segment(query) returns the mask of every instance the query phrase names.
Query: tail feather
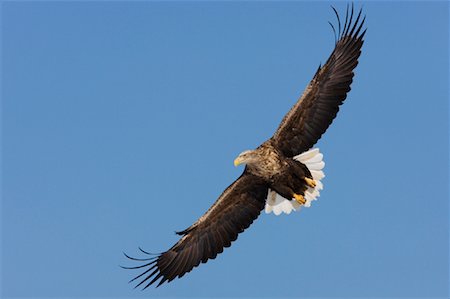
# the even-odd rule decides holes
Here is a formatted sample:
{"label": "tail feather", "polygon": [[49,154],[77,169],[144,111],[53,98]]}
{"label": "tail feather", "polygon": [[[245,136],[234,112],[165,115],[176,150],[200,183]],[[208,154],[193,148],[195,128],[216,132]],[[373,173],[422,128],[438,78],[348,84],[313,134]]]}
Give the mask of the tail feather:
{"label": "tail feather", "polygon": [[[320,192],[323,188],[323,184],[320,180],[325,177],[323,170],[325,163],[323,160],[323,154],[321,154],[318,148],[314,148],[299,155],[294,157],[294,159],[306,165],[310,171],[313,178],[316,182],[316,186],[313,188],[309,187],[305,192],[306,203],[302,206],[307,207],[310,207],[312,201],[316,200],[320,196]],[[277,216],[283,213],[289,214],[293,211],[298,211],[302,207],[296,200],[283,198],[283,197],[274,191],[269,189],[268,196],[266,200],[265,212],[269,213],[273,212]]]}

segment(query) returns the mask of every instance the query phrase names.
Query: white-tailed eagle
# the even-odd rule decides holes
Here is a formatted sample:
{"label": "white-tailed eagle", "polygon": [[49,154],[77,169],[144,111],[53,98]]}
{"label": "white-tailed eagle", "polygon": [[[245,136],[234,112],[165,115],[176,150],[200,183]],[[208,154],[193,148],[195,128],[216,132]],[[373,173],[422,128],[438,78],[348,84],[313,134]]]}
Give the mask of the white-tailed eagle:
{"label": "white-tailed eagle", "polygon": [[350,88],[363,44],[363,39],[366,31],[363,27],[365,18],[361,16],[362,10],[354,16],[353,4],[350,10],[348,6],[342,28],[338,13],[333,9],[337,17],[338,25],[337,29],[330,23],[335,33],[335,47],[325,64],[320,66],[301,97],[284,118],[274,135],[254,150],[244,151],[234,161],[235,165],[246,164],[245,169],[241,176],[225,190],[207,212],[188,228],[176,233],[182,236],[175,245],[163,253],[144,258],[135,258],[125,255],[132,260],[144,263],[133,267],[123,267],[129,269],[142,269],[143,272],[130,281],[140,280],[136,287],[143,285],[144,289],[161,279],[157,286],[184,275],[200,264],[214,258],[237,239],[238,235],[251,225],[263,209],[268,213],[273,212],[277,215],[283,212],[288,214],[292,211],[311,204],[318,196],[323,186],[320,180],[324,177],[322,155],[319,150],[312,148],[333,121]]}

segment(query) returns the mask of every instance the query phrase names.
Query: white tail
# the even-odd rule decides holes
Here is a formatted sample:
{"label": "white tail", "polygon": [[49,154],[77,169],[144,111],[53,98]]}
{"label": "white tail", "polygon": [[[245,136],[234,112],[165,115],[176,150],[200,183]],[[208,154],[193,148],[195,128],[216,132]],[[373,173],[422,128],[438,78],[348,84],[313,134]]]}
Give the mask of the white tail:
{"label": "white tail", "polygon": [[[306,165],[310,171],[314,180],[316,181],[316,187],[313,188],[309,187],[305,192],[305,198],[306,202],[303,206],[310,207],[312,201],[317,199],[320,195],[320,190],[324,189],[321,181],[325,176],[322,170],[324,168],[325,164],[323,160],[323,154],[320,153],[318,148],[315,148],[294,157],[294,159]],[[265,211],[267,214],[272,212],[276,215],[280,215],[282,213],[290,214],[293,210],[296,211],[300,210],[301,205],[295,199],[287,199],[278,194],[274,190],[269,189],[268,195],[266,200]]]}

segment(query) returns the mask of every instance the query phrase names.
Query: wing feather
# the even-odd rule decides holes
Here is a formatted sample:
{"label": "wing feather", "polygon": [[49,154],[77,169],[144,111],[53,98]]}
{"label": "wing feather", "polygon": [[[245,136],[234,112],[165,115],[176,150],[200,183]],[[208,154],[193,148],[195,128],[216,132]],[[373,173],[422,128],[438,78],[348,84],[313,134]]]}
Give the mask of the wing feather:
{"label": "wing feather", "polygon": [[[138,267],[146,270],[132,280],[143,279],[136,286],[140,286],[147,282],[144,289],[160,280],[157,286],[171,281],[177,277],[182,277],[200,264],[214,258],[233,242],[237,239],[239,233],[244,232],[258,216],[265,205],[268,188],[266,184],[262,179],[245,172],[234,183],[227,188],[209,210],[190,227],[176,234],[184,235],[174,246],[167,251],[156,256],[156,260]],[[130,258],[136,262],[141,259]],[[137,267],[127,267],[131,269]],[[151,273],[147,273],[154,269]]]}
{"label": "wing feather", "polygon": [[327,129],[339,111],[339,107],[347,97],[354,75],[353,71],[357,65],[363,43],[363,39],[366,29],[362,31],[365,19],[362,15],[362,10],[360,10],[354,22],[353,4],[350,11],[348,7],[342,31],[339,16],[333,7],[338,19],[338,31],[339,37],[332,53],[325,64],[319,68],[311,81],[298,101],[286,115],[272,138],[276,146],[281,150],[283,154],[289,157],[293,157],[311,148],[320,138]]}

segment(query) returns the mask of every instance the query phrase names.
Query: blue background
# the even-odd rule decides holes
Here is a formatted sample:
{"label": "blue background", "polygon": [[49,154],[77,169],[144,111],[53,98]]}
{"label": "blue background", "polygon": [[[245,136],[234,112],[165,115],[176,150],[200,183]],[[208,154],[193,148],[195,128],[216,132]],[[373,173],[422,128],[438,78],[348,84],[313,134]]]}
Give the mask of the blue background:
{"label": "blue background", "polygon": [[190,226],[243,170],[232,166],[233,159],[243,150],[253,148],[271,136],[286,112],[295,102],[321,62],[325,62],[332,49],[334,38],[327,21],[336,21],[329,4],[334,4],[342,14],[346,3],[276,2],[2,2],[2,297],[178,297],[244,297],[389,296],[448,297],[449,208],[448,85],[449,6],[447,2],[363,3],[369,29],[350,95],[332,126],[318,144],[326,160],[324,189],[318,202],[296,214],[278,217],[264,214],[223,254],[171,284],[141,292],[126,283],[137,273],[120,269],[118,265],[134,265],[121,254],[138,255],[138,245],[151,252],[167,250],[177,239],[173,232]]}

